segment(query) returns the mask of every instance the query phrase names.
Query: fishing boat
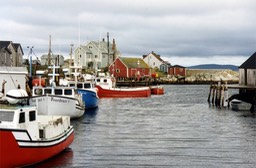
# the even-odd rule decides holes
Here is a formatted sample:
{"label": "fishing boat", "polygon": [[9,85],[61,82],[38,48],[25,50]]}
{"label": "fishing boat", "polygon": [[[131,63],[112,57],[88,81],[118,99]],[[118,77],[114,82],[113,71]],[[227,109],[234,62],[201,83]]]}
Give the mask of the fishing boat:
{"label": "fishing boat", "polygon": [[76,94],[75,88],[68,87],[54,86],[48,86],[44,87],[40,86],[33,86],[32,93],[32,95],[29,100],[29,104],[32,105],[36,106],[38,109],[38,113],[41,115],[59,115],[70,116],[71,118],[72,119],[79,118],[83,115],[85,110],[85,106],[82,100],[82,95],[77,93]]}
{"label": "fishing boat", "polygon": [[74,132],[73,128],[70,124],[70,116],[53,116],[39,115],[35,106],[19,105],[1,105],[0,108],[0,167],[2,168],[21,167],[31,165],[36,163],[41,162],[52,157],[56,155],[62,151],[66,148],[73,142],[74,138]]}
{"label": "fishing boat", "polygon": [[95,79],[97,90],[98,88],[98,94],[99,98],[121,98],[140,97],[150,97],[151,95],[151,89],[148,87],[135,87],[119,88],[115,87],[115,78],[111,77],[96,77]]}
{"label": "fishing boat", "polygon": [[[95,83],[92,76],[88,77],[88,75],[82,74],[75,72],[74,74],[73,72],[73,77],[65,77],[64,79],[60,79],[60,85],[63,86],[73,88],[75,88],[78,93],[82,95],[82,99],[85,105],[85,110],[90,109],[97,108],[98,106],[98,101],[99,99],[98,94],[98,90],[95,86]],[[78,81],[78,76],[80,76],[79,79]],[[74,70],[77,71],[77,69]]]}
{"label": "fishing boat", "polygon": [[48,67],[53,69],[53,73],[52,74],[48,74],[48,76],[52,76],[52,79],[50,79],[51,86],[33,86],[32,91],[32,95],[29,102],[31,106],[32,105],[36,106],[38,109],[38,113],[41,115],[62,115],[69,116],[72,118],[70,119],[80,118],[84,113],[85,109],[85,105],[82,100],[82,95],[76,92],[75,88],[71,87],[56,86],[54,79],[57,74],[55,74],[55,68],[60,68],[55,66],[54,66],[52,67]]}
{"label": "fishing boat", "polygon": [[98,94],[98,90],[95,86],[94,82],[92,81],[76,81],[78,82],[72,81],[70,81],[66,80],[68,81],[63,81],[62,84],[63,86],[72,87],[70,88],[74,87],[77,91],[78,93],[82,95],[82,99],[85,105],[85,108],[86,110],[89,109],[97,108],[98,106],[98,101],[99,99]]}
{"label": "fishing boat", "polygon": [[151,91],[151,94],[156,95],[163,95],[164,93],[164,87],[162,86],[152,86],[150,87]]}

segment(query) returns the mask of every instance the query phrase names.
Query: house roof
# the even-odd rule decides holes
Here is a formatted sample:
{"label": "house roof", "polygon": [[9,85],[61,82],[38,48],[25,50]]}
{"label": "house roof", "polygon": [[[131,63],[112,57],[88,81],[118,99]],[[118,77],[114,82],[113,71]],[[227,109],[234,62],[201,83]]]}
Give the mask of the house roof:
{"label": "house roof", "polygon": [[238,67],[238,68],[249,69],[256,69],[256,52],[248,58],[243,64]]}
{"label": "house roof", "polygon": [[14,43],[11,41],[0,41],[0,49],[6,48],[7,49],[10,44],[13,45],[14,50],[17,52],[17,50],[20,46],[20,48],[23,56],[24,53],[22,48],[20,44],[21,43]]}
{"label": "house roof", "polygon": [[8,46],[11,42],[12,41],[0,41],[0,49],[5,48],[9,47]]}
{"label": "house roof", "polygon": [[[129,68],[139,68],[137,67],[144,68],[149,68],[147,64],[145,63],[143,59],[139,58],[123,57],[119,57],[120,60]],[[140,64],[138,66],[138,60]]]}
{"label": "house roof", "polygon": [[23,49],[22,48],[20,44],[21,43],[14,43],[16,53],[18,51],[16,50],[20,47],[22,54],[23,56],[24,54]]}
{"label": "house roof", "polygon": [[187,68],[180,65],[174,65],[170,67],[174,67],[175,69],[175,67],[182,68]]}

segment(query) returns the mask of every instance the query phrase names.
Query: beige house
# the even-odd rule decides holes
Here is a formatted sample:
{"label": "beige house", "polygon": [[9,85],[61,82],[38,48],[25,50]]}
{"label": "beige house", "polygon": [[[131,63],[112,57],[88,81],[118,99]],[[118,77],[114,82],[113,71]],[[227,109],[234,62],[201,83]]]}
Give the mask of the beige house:
{"label": "beige house", "polygon": [[[64,65],[64,56],[62,55],[52,55],[51,53],[50,58],[50,65],[57,65],[61,66]],[[44,54],[46,55],[42,55],[41,58],[41,65],[48,65],[48,54]]]}
{"label": "beige house", "polygon": [[18,67],[23,66],[22,61],[23,56],[24,54],[21,45],[18,43],[14,43],[11,41],[0,41],[0,66],[5,66]]}

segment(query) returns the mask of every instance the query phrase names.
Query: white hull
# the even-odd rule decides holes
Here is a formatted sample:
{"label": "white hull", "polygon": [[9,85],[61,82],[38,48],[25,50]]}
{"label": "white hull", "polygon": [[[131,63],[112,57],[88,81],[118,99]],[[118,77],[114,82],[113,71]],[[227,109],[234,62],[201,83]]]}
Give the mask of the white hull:
{"label": "white hull", "polygon": [[54,95],[44,95],[42,96],[35,96],[31,97],[30,101],[30,105],[36,106],[38,109],[38,114],[41,115],[53,115],[70,116],[71,119],[77,118],[81,117],[84,113],[84,108],[80,106],[78,100],[73,98],[60,96]]}
{"label": "white hull", "polygon": [[231,109],[235,111],[249,111],[251,107],[251,104],[244,102],[243,102],[239,100],[235,100],[237,99],[231,101]]}

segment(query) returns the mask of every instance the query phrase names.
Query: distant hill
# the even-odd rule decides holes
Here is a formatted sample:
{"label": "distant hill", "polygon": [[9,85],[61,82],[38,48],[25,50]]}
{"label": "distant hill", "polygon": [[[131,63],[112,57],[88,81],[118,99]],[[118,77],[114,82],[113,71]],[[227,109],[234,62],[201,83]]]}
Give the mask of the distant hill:
{"label": "distant hill", "polygon": [[232,65],[226,65],[210,64],[202,64],[200,65],[199,65],[187,67],[189,69],[230,69],[234,71],[238,71],[238,66]]}

